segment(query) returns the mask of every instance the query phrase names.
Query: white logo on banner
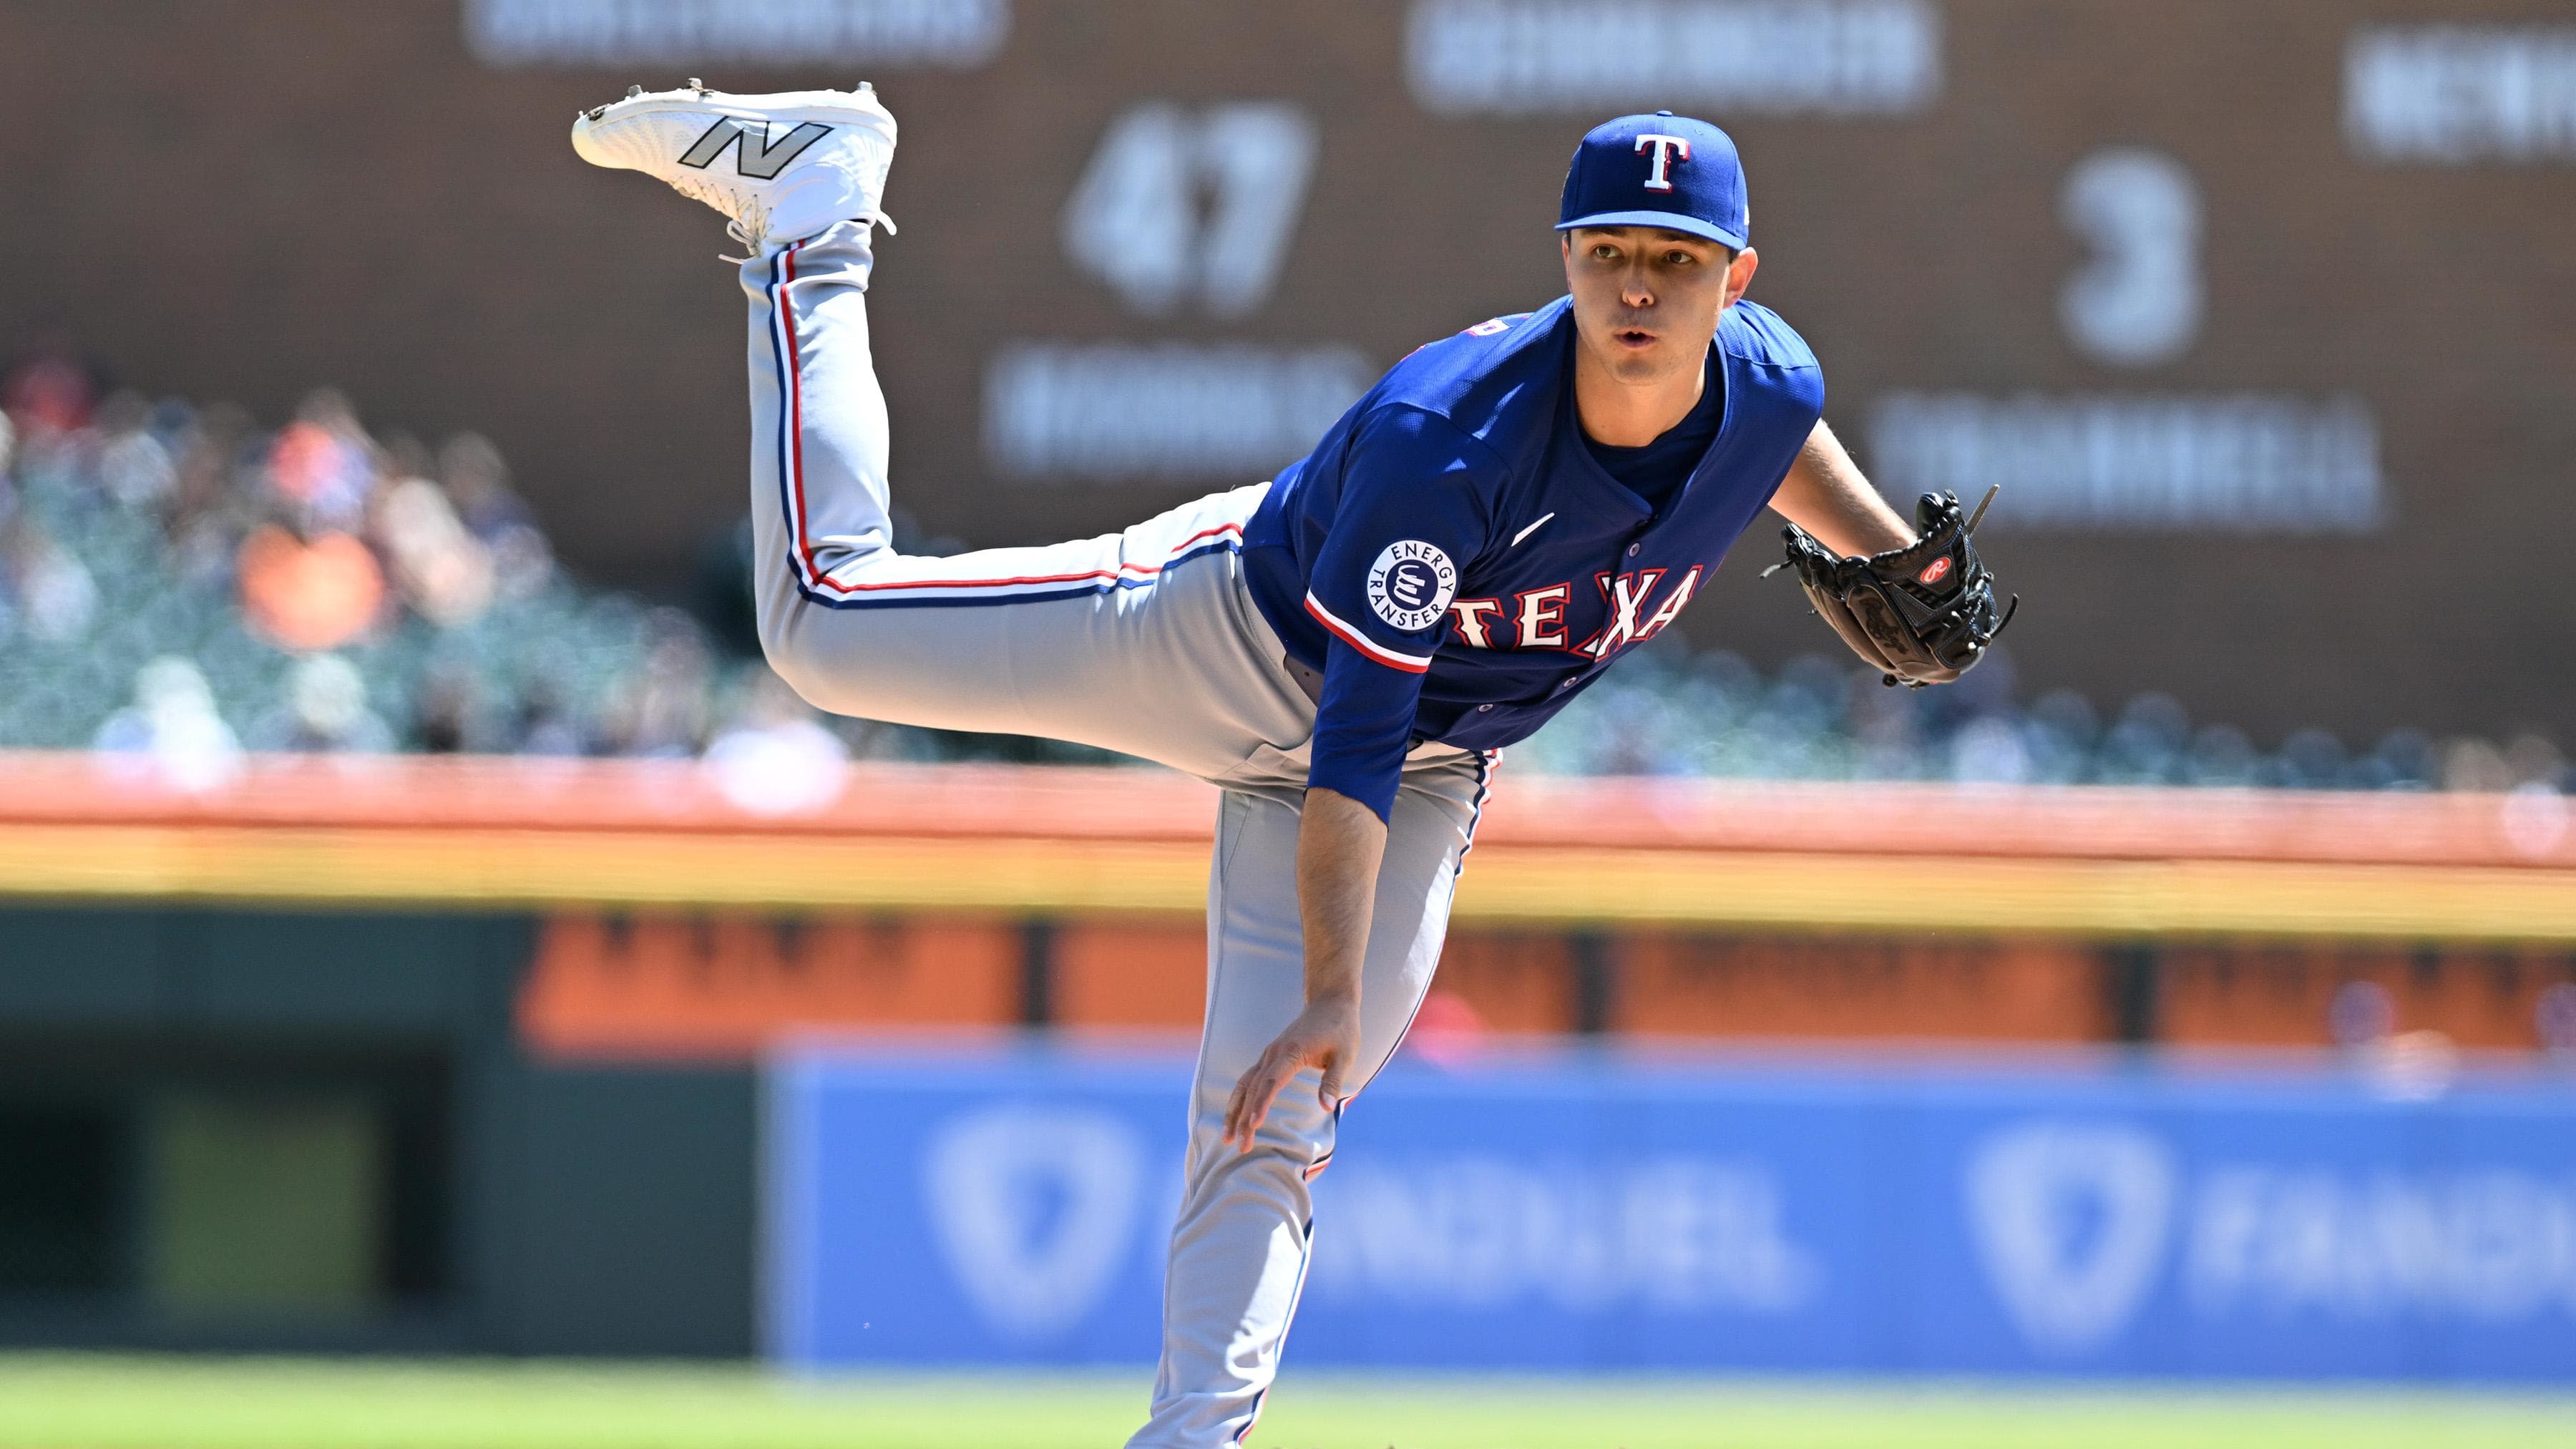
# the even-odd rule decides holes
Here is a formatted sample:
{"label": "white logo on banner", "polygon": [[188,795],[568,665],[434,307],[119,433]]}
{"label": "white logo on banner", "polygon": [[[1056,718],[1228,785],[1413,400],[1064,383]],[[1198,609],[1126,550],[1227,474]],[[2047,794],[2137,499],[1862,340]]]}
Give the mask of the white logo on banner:
{"label": "white logo on banner", "polygon": [[1815,1299],[1824,1271],[1817,1255],[1789,1237],[1779,1177],[1762,1164],[1684,1157],[1605,1165],[1581,1160],[1551,1164],[1497,1157],[1442,1155],[1393,1164],[1353,1162],[1320,1183],[1314,1292],[1326,1299],[1382,1298],[1393,1303],[1459,1309],[1495,1308],[1533,1298],[1576,1312],[1634,1304],[1669,1312],[1795,1313]]}
{"label": "white logo on banner", "polygon": [[2030,1342],[2045,1353],[2079,1354],[2114,1337],[2135,1315],[2162,1261],[2173,1214],[2176,1171],[2169,1149],[2152,1135],[2123,1127],[2035,1121],[1997,1132],[1977,1145],[1967,1162],[1964,1185],[1969,1224],[2001,1303]]}
{"label": "white logo on banner", "polygon": [[997,1335],[1023,1344],[1045,1343],[1075,1326],[1095,1308],[1132,1242],[1144,1155],[1133,1130],[1114,1116],[1088,1109],[1015,1104],[991,1107],[958,1117],[943,1126],[927,1148],[924,1165],[925,1210],[947,1260],[970,1301]]}
{"label": "white logo on banner", "polygon": [[1220,317],[1247,315],[1268,298],[1300,212],[1317,147],[1314,123],[1303,111],[1281,102],[1226,103],[1190,113],[1166,102],[1144,102],[1113,121],[1068,202],[1062,221],[1064,244],[1074,261],[1115,288],[1133,310],[1163,316],[1192,298]]}
{"label": "white logo on banner", "polygon": [[2496,1168],[2435,1177],[2378,1172],[2359,1177],[2290,1168],[2233,1166],[2210,1172],[2197,1187],[2184,1275],[2195,1309],[2212,1316],[2243,1309],[2278,1319],[2306,1313],[2367,1322],[2409,1312],[2486,1323],[2523,1322],[2550,1312],[2576,1313],[2576,1184]]}

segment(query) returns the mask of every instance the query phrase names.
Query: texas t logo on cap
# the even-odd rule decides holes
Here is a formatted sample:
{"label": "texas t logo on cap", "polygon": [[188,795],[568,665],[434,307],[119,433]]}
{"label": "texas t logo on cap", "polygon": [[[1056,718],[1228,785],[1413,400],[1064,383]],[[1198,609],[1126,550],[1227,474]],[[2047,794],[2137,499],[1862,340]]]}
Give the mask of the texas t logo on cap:
{"label": "texas t logo on cap", "polygon": [[1744,180],[1736,148],[1728,134],[1710,123],[1665,112],[1618,118],[1593,129],[1577,148],[1566,178],[1559,228],[1647,226],[1703,237],[1741,251],[1748,243],[1749,221]]}
{"label": "texas t logo on cap", "polygon": [[1670,192],[1675,188],[1667,177],[1668,158],[1687,162],[1692,155],[1688,138],[1657,133],[1646,133],[1636,137],[1634,149],[1642,153],[1652,146],[1654,156],[1651,171],[1644,184],[1647,190]]}

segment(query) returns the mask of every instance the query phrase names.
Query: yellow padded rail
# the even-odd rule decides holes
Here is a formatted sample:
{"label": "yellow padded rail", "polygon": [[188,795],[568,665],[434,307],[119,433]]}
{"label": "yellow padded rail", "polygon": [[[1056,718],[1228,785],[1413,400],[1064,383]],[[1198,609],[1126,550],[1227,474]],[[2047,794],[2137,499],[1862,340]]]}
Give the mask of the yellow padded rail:
{"label": "yellow padded rail", "polygon": [[[870,766],[854,769],[838,801],[788,819],[740,809],[695,766],[665,762],[379,761],[362,766],[265,759],[217,790],[191,792],[78,755],[0,755],[0,896],[29,901],[179,901],[308,906],[509,909],[579,906],[985,910],[1010,913],[1194,913],[1202,907],[1213,790],[1157,771]],[[2479,797],[2271,796],[2181,791],[2011,790],[1505,779],[1471,856],[1456,915],[1477,922],[1635,922],[1798,929],[2576,942],[2576,831],[2528,802]]]}

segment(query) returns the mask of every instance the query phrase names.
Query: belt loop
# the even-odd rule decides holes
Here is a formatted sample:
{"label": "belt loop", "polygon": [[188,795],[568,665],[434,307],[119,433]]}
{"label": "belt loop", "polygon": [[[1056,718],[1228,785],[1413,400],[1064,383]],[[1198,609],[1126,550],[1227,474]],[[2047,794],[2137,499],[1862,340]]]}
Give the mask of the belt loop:
{"label": "belt loop", "polygon": [[1320,707],[1324,684],[1324,676],[1322,672],[1305,665],[1292,657],[1283,655],[1281,662],[1287,673],[1311,702]]}

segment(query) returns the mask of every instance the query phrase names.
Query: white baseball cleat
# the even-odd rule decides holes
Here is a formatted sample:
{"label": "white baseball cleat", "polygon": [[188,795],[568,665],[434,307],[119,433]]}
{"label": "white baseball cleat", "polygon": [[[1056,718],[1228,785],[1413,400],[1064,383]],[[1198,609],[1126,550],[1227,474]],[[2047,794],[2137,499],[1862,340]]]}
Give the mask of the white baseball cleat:
{"label": "white baseball cleat", "polygon": [[595,166],[643,171],[729,217],[728,234],[754,252],[803,239],[845,219],[877,221],[895,230],[879,207],[897,136],[896,121],[865,82],[854,92],[824,90],[760,95],[735,95],[709,90],[693,77],[686,88],[653,94],[632,87],[625,99],[578,113],[570,135],[576,153]]}

